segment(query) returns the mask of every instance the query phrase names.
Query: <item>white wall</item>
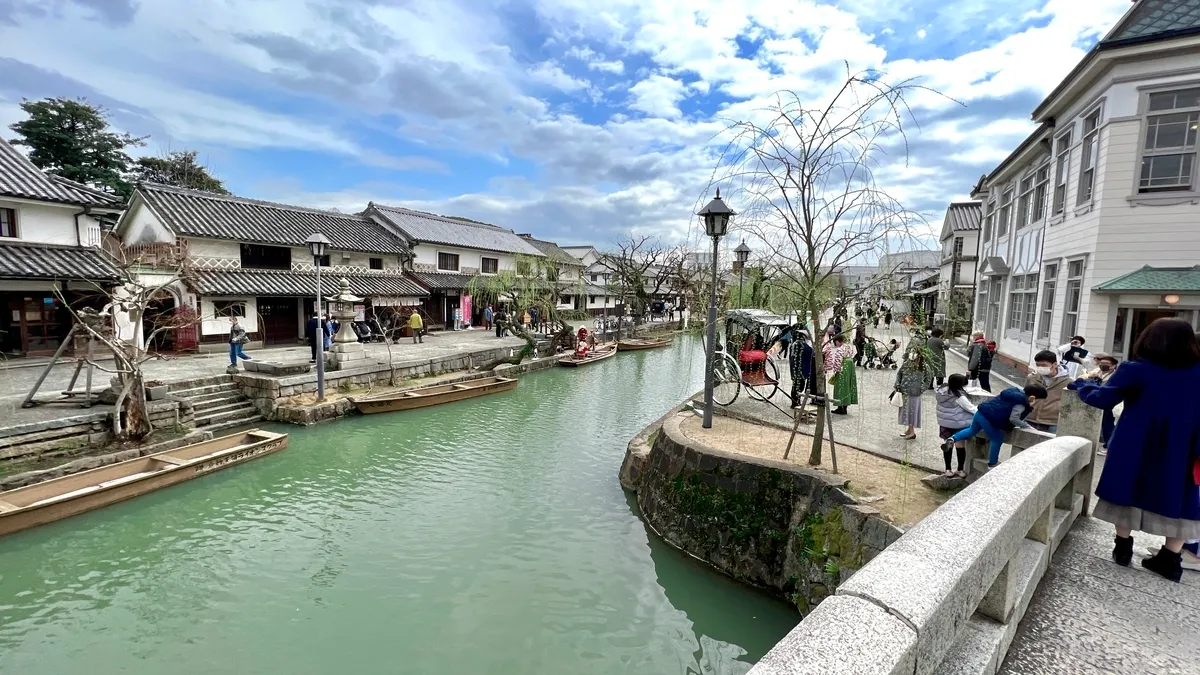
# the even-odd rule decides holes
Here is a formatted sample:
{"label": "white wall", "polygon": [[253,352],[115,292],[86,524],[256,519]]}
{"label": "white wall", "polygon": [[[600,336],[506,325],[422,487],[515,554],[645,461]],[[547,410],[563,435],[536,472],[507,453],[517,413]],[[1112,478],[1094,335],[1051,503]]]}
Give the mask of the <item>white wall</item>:
{"label": "white wall", "polygon": [[437,266],[439,252],[459,255],[459,271],[469,268],[481,270],[481,257],[497,258],[500,270],[516,270],[516,258],[512,253],[486,252],[458,247],[422,243],[413,247],[414,264],[421,265]]}
{"label": "white wall", "polygon": [[120,224],[120,238],[122,243],[128,245],[158,243],[167,243],[172,244],[176,241],[174,234],[164,226],[154,213],[150,210],[140,198],[136,198]]}
{"label": "white wall", "polygon": [[235,241],[186,237],[189,257],[199,258],[233,259],[240,260],[241,256],[240,242]]}
{"label": "white wall", "polygon": [[[79,220],[79,232],[77,237],[75,215],[83,210],[81,206],[48,204],[18,200],[0,199],[0,208],[14,209],[17,213],[17,239],[22,241],[69,246],[83,245],[88,246],[100,246],[100,229],[98,220],[91,215],[80,215]],[[0,237],[0,241],[8,239]]]}
{"label": "white wall", "polygon": [[256,297],[230,297],[216,296],[214,297],[203,297],[200,302],[201,324],[201,331],[203,335],[229,334],[230,326],[229,317],[215,317],[213,301],[240,301],[245,303],[247,316],[239,317],[239,321],[248,333],[258,332]]}

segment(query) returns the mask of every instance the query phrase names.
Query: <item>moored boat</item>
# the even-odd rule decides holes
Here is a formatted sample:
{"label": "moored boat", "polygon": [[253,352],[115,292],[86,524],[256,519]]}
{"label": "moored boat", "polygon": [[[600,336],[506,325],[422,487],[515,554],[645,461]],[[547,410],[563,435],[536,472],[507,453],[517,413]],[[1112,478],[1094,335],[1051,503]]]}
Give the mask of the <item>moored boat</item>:
{"label": "moored boat", "polygon": [[587,354],[581,357],[573,353],[559,358],[558,362],[559,366],[576,367],[591,364],[608,358],[614,356],[617,352],[617,346],[613,344],[611,345],[604,345],[588,351]]}
{"label": "moored boat", "polygon": [[0,493],[0,536],[59,520],[122,501],[284,449],[287,444],[288,435],[254,429],[62,477]]}
{"label": "moored boat", "polygon": [[670,338],[628,338],[630,339],[619,340],[617,346],[619,351],[630,351],[652,349],[669,346],[671,342]]}
{"label": "moored boat", "polygon": [[473,398],[480,396],[512,390],[517,386],[518,379],[494,376],[450,384],[432,385],[364,397],[351,397],[351,401],[362,414],[369,414],[414,409]]}

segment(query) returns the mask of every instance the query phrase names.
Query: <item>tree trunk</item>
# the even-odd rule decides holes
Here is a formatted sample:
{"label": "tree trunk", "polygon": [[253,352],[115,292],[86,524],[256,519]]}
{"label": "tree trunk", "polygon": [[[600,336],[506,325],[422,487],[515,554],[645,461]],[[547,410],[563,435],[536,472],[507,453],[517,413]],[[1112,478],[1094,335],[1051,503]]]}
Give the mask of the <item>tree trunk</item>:
{"label": "tree trunk", "polygon": [[813,367],[814,387],[815,395],[824,399],[822,406],[817,407],[817,413],[811,447],[810,457],[808,461],[810,465],[816,466],[822,464],[823,439],[827,415],[825,408],[831,403],[829,397],[825,395],[827,391],[827,385],[825,377],[823,349],[825,341],[824,331],[821,330],[820,311],[818,303],[814,302],[808,307],[815,335],[813,335],[814,362]]}
{"label": "tree trunk", "polygon": [[124,427],[125,437],[129,440],[139,441],[149,435],[152,430],[146,408],[145,392],[143,375],[139,370],[132,374],[131,386],[128,387],[128,395],[121,410],[124,417]]}

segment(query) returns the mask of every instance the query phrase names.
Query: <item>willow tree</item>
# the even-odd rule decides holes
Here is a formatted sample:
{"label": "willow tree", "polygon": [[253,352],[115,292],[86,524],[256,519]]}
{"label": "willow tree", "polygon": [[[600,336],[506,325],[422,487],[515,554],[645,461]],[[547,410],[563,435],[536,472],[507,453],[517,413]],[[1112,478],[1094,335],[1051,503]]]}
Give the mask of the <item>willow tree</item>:
{"label": "willow tree", "polygon": [[574,338],[569,321],[578,318],[579,311],[559,309],[559,297],[569,296],[573,298],[583,294],[583,280],[566,277],[561,267],[547,257],[517,255],[515,269],[501,269],[496,274],[473,276],[468,290],[476,303],[491,304],[505,311],[510,318],[504,325],[510,332],[525,340],[525,344],[520,351],[510,357],[498,359],[481,366],[481,370],[491,370],[502,364],[516,365],[535,353],[536,341],[532,331],[526,330],[521,321],[513,319],[526,311],[536,310],[542,322],[549,324],[552,333],[551,350],[556,351],[561,347],[571,345]]}
{"label": "willow tree", "polygon": [[[779,91],[770,105],[753,111],[754,118],[731,123],[725,132],[730,139],[713,179],[729,191],[728,202],[740,212],[736,222],[742,231],[761,240],[765,258],[771,265],[779,290],[791,296],[779,302],[791,306],[824,336],[836,315],[844,312],[850,303],[863,296],[867,289],[842,290],[830,299],[827,290],[838,285],[843,269],[852,264],[874,264],[887,250],[928,232],[923,219],[877,183],[876,172],[886,155],[887,162],[907,162],[907,125],[912,117],[906,98],[922,88],[908,80],[891,85],[876,71],[853,73],[847,69],[846,79],[823,100],[812,103],[795,91]],[[821,464],[825,417],[818,414],[808,463]],[[824,401],[826,382],[822,358],[816,358],[814,372],[816,393]],[[819,355],[824,345],[824,337],[814,345]],[[825,311],[833,310],[823,324]]]}

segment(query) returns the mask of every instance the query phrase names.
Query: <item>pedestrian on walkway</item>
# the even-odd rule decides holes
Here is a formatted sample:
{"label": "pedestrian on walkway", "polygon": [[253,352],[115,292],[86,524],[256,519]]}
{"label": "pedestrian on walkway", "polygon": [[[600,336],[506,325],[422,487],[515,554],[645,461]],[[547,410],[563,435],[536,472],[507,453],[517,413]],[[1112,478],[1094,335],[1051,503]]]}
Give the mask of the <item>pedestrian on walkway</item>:
{"label": "pedestrian on walkway", "polygon": [[507,313],[502,304],[496,312],[494,316],[494,325],[496,337],[501,339],[508,317]]}
{"label": "pedestrian on walkway", "polygon": [[1110,448],[1096,492],[1095,517],[1114,524],[1116,531],[1112,556],[1116,563],[1127,567],[1132,560],[1133,530],[1166,537],[1165,546],[1153,557],[1142,560],[1142,566],[1176,583],[1182,576],[1181,552],[1186,541],[1200,538],[1200,489],[1197,485],[1200,469],[1200,345],[1188,321],[1162,317],[1149,324],[1134,345],[1131,360],[1122,364],[1104,385],[1081,379],[1071,384],[1085,404],[1109,410],[1122,401],[1125,407],[1110,440]]}
{"label": "pedestrian on walkway", "polygon": [[[935,391],[937,421],[939,425],[939,436],[944,442],[957,433],[970,427],[977,408],[966,395],[965,390],[967,382],[966,376],[956,373],[949,376],[946,384],[938,387]],[[966,477],[965,464],[965,441],[950,442],[951,447],[947,447],[943,442],[943,453],[945,465],[945,477]],[[957,453],[957,471],[952,469],[951,460],[952,450]]]}
{"label": "pedestrian on walkway", "polygon": [[952,450],[955,445],[983,432],[989,440],[989,454],[988,465],[991,469],[998,464],[1005,433],[1015,428],[1026,428],[1030,426],[1024,419],[1032,411],[1032,403],[1036,400],[1046,398],[1047,391],[1039,385],[1026,385],[1024,389],[1012,388],[1005,389],[998,395],[980,405],[973,417],[970,427],[951,436],[942,445],[943,452]]}
{"label": "pedestrian on walkway", "polygon": [[992,354],[984,338],[983,332],[974,332],[973,339],[968,351],[968,374],[970,379],[978,382],[978,386],[991,393],[990,382],[990,370],[992,362]]}
{"label": "pedestrian on walkway", "polygon": [[1027,384],[1038,384],[1046,388],[1048,395],[1046,399],[1037,401],[1033,404],[1033,410],[1027,420],[1034,428],[1047,433],[1056,434],[1063,392],[1072,379],[1065,368],[1060,364],[1056,354],[1046,349],[1035,355],[1035,370],[1027,376]]}
{"label": "pedestrian on walkway", "polygon": [[903,404],[898,410],[898,423],[907,427],[900,437],[906,440],[916,440],[916,429],[921,427],[921,397],[931,376],[930,368],[920,348],[910,348],[897,372],[893,390],[903,395]]}
{"label": "pedestrian on walkway", "polygon": [[855,361],[855,365],[861,367],[865,351],[865,346],[868,338],[865,319],[859,318],[856,324],[854,334],[853,345],[856,351]]}
{"label": "pedestrian on walkway", "polygon": [[844,415],[848,414],[848,406],[858,404],[856,373],[853,360],[855,355],[852,345],[846,345],[844,335],[834,335],[831,341],[827,341],[823,351],[826,375],[833,374],[828,383],[834,385],[833,398],[837,405],[833,412],[835,414]]}
{"label": "pedestrian on walkway", "polygon": [[806,391],[810,396],[815,394],[815,381],[813,377],[814,363],[814,352],[809,332],[799,324],[795,324],[789,331],[793,337],[793,343],[790,349],[789,365],[792,382],[791,396],[792,408],[799,408],[802,402],[803,395]]}
{"label": "pedestrian on walkway", "polygon": [[324,348],[327,352],[332,346],[333,338],[336,334],[339,327],[336,322],[333,321],[328,313],[324,316],[323,328],[324,326],[324,338],[323,342]]}
{"label": "pedestrian on walkway", "polygon": [[889,330],[893,320],[893,315],[891,309],[888,309],[885,314],[884,321],[885,319],[885,327]]}
{"label": "pedestrian on walkway", "polygon": [[1072,337],[1068,343],[1058,347],[1057,350],[1061,357],[1062,364],[1073,377],[1078,377],[1082,368],[1089,362],[1089,350],[1082,348],[1086,341],[1082,336],[1077,335]]}
{"label": "pedestrian on walkway", "polygon": [[483,313],[484,325],[485,330],[491,330],[494,316],[494,312],[492,307],[489,303],[485,308]]}
{"label": "pedestrian on walkway", "polygon": [[[1093,358],[1097,366],[1097,370],[1085,376],[1085,378],[1102,386],[1110,379],[1119,364],[1119,360],[1110,354],[1102,353],[1096,353]],[[1102,411],[1102,421],[1100,438],[1101,448],[1097,453],[1102,456],[1107,454],[1108,445],[1115,427],[1115,416],[1112,410],[1106,409]]]}
{"label": "pedestrian on walkway", "polygon": [[252,358],[244,353],[243,346],[249,339],[245,329],[238,321],[238,317],[235,315],[230,317],[231,325],[229,338],[231,367],[236,367],[238,364],[238,358],[245,360],[252,360]]}
{"label": "pedestrian on walkway", "polygon": [[323,345],[323,340],[317,340],[321,330],[319,326],[319,315],[315,313],[306,321],[305,333],[305,337],[310,346],[310,363],[315,363],[319,344]]}
{"label": "pedestrian on walkway", "polygon": [[414,308],[409,319],[409,327],[412,333],[413,341],[414,344],[423,343],[423,334],[424,330],[423,325],[423,320],[417,309]]}
{"label": "pedestrian on walkway", "polygon": [[947,345],[943,337],[944,333],[941,328],[933,328],[926,343],[930,357],[931,383],[930,388],[941,386],[946,376],[946,357]]}

